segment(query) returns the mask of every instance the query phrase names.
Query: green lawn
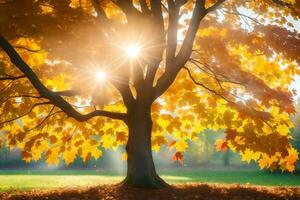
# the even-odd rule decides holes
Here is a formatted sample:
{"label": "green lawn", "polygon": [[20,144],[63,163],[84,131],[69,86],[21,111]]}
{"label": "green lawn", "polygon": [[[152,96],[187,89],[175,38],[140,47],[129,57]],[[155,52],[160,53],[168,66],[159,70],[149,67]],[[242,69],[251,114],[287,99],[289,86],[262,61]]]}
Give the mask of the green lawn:
{"label": "green lawn", "polygon": [[[99,184],[116,183],[122,180],[123,176],[117,173],[98,172],[94,170],[69,170],[45,171],[7,170],[0,170],[0,191],[15,190],[46,189],[62,187],[92,186]],[[166,181],[173,184],[180,183],[202,182],[215,183],[235,183],[274,186],[300,186],[300,175],[286,174],[273,174],[263,171],[224,171],[202,170],[169,170],[167,171],[161,171],[160,174]]]}

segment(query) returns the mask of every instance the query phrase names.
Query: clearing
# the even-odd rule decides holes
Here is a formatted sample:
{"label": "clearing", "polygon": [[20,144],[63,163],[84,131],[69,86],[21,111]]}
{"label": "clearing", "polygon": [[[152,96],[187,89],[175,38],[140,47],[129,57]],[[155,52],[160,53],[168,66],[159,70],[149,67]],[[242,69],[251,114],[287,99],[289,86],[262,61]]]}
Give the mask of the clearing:
{"label": "clearing", "polygon": [[[105,184],[115,184],[119,182],[124,178],[121,173],[92,170],[0,170],[0,192],[11,191],[26,191],[34,189],[51,189],[77,187],[93,187]],[[202,183],[217,183],[253,185],[270,186],[300,186],[300,174],[286,174],[276,173],[272,174],[266,171],[250,170],[224,170],[218,171],[206,169],[194,170],[196,169],[190,170],[178,169],[176,170],[161,170],[159,173],[168,183],[173,184]]]}

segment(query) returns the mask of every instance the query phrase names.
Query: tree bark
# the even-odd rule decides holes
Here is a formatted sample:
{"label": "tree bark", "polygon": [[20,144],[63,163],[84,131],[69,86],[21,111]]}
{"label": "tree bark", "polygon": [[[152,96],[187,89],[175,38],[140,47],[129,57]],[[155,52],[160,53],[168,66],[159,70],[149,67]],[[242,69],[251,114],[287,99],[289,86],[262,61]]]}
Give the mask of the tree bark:
{"label": "tree bark", "polygon": [[136,106],[130,113],[128,123],[129,132],[129,136],[127,144],[126,149],[128,155],[127,166],[127,175],[122,184],[127,186],[145,188],[162,188],[168,185],[157,175],[155,168],[152,155],[151,146],[151,140],[152,122],[150,110],[151,105],[145,105],[141,104]]}

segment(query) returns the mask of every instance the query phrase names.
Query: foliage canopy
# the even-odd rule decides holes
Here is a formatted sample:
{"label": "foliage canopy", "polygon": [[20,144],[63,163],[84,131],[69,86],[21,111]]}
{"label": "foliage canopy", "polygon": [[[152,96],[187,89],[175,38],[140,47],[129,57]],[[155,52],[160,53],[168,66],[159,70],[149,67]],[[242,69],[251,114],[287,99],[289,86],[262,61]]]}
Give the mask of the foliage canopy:
{"label": "foliage canopy", "polygon": [[[3,49],[0,54],[0,125],[4,139],[11,148],[20,147],[24,161],[39,160],[44,153],[48,164],[58,164],[61,156],[67,165],[73,162],[78,154],[85,162],[93,158],[98,159],[102,154],[101,149],[116,148],[127,143],[128,135],[128,117],[133,104],[139,104],[140,100],[150,103],[153,123],[151,141],[152,149],[158,151],[162,144],[175,149],[174,160],[182,160],[184,151],[188,148],[187,140],[194,140],[204,129],[225,130],[226,138],[216,141],[217,150],[231,149],[240,152],[244,161],[257,161],[260,167],[274,169],[279,167],[283,170],[294,171],[298,153],[290,144],[289,130],[293,125],[289,117],[295,113],[293,102],[293,92],[288,89],[295,76],[300,74],[300,37],[299,32],[300,2],[296,0],[195,0],[169,0],[163,1],[147,0],[59,0],[0,0],[0,32],[6,39],[1,36],[0,42]],[[135,58],[128,57],[126,50],[131,45],[137,45],[141,50]],[[98,72],[105,73],[105,78],[100,79],[95,76]]]}

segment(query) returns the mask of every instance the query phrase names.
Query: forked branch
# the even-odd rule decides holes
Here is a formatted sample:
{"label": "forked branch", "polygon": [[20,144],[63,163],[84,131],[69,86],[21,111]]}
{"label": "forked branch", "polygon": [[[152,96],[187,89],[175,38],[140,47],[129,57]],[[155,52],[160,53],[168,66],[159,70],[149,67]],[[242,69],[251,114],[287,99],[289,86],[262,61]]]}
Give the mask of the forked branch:
{"label": "forked branch", "polygon": [[[166,64],[166,70],[165,72],[158,81],[155,90],[155,98],[157,98],[165,92],[170,86],[174,81],[178,73],[181,69],[187,62],[191,55],[194,42],[198,28],[202,19],[206,16],[208,12],[212,11],[221,5],[225,1],[220,0],[213,6],[208,9],[205,8],[205,0],[196,0],[195,6],[185,38],[181,47],[178,53],[174,59],[170,59]],[[171,58],[172,56],[173,47],[168,51],[172,54],[168,56]],[[172,2],[169,2],[170,5],[173,5]]]}

